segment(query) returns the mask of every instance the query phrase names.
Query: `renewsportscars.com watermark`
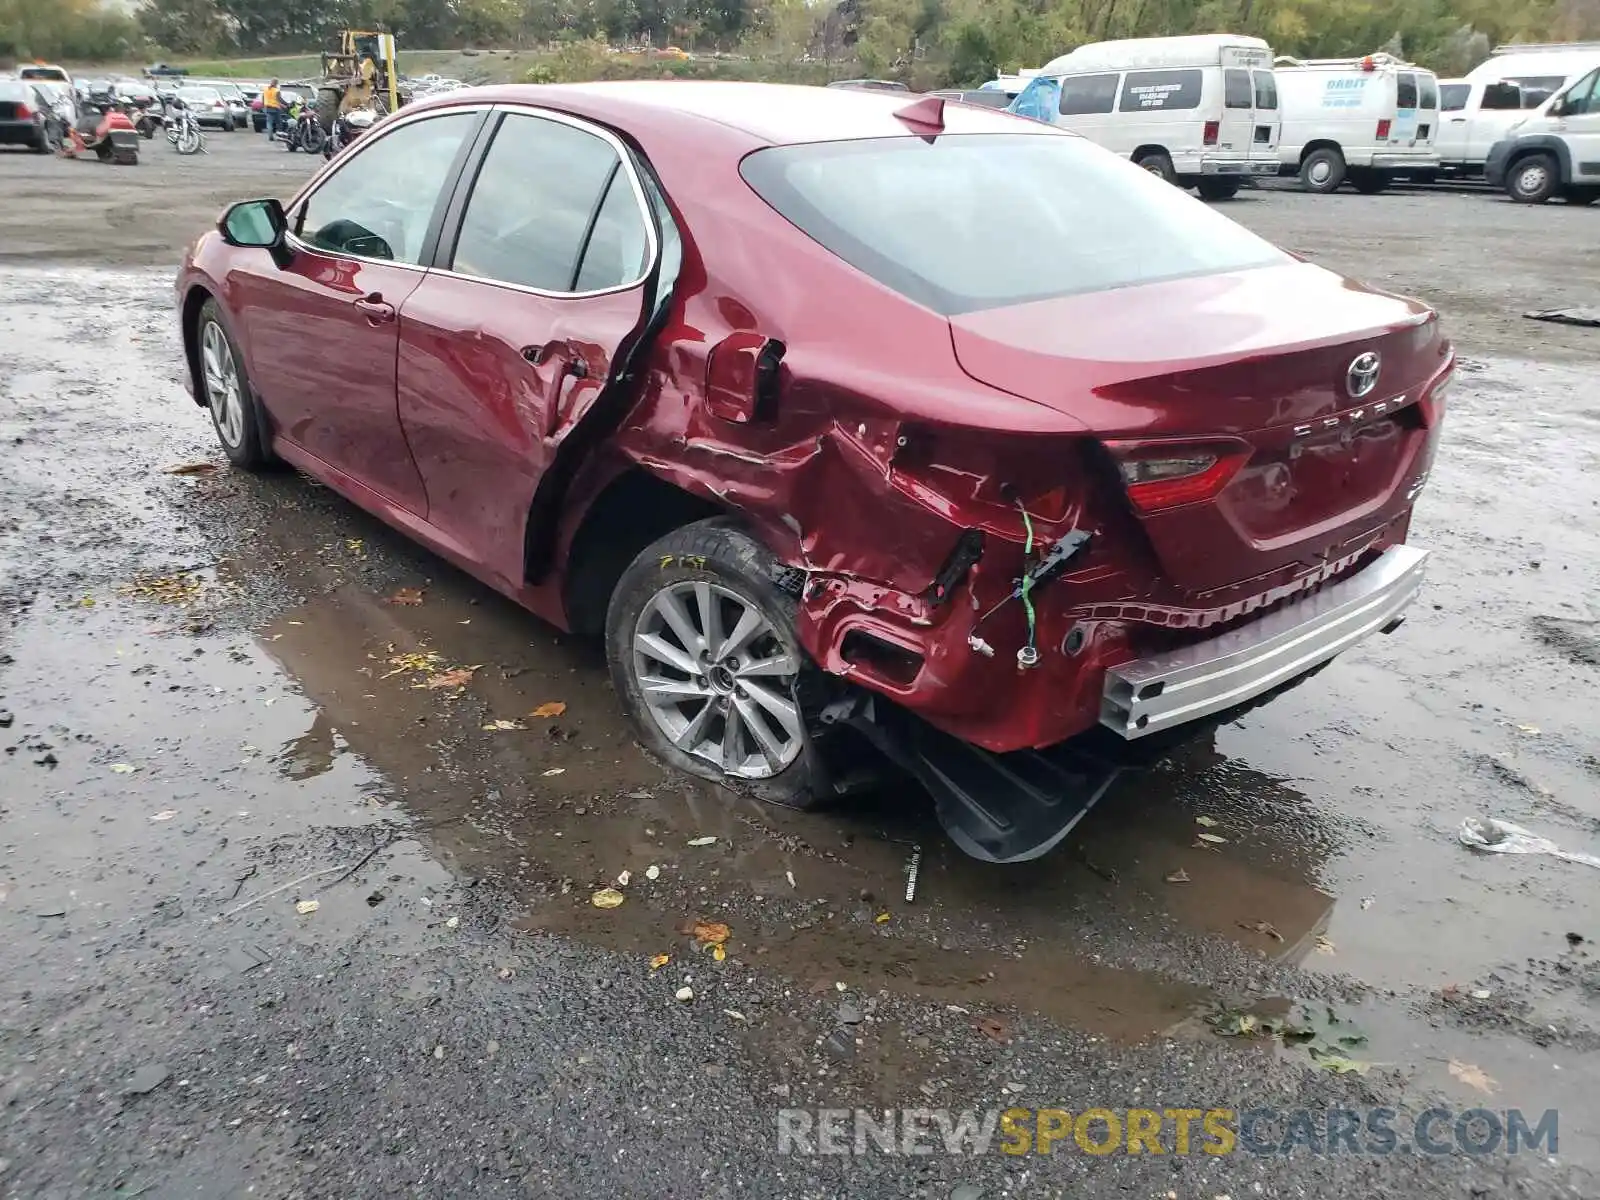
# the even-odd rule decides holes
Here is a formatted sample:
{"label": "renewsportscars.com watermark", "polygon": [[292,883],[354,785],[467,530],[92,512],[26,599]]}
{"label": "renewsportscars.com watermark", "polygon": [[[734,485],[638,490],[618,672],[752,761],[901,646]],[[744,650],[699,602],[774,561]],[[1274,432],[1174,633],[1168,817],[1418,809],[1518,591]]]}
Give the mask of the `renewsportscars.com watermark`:
{"label": "renewsportscars.com watermark", "polygon": [[1402,1153],[1491,1155],[1533,1152],[1555,1155],[1558,1150],[1558,1110],[1546,1109],[1532,1120],[1520,1110],[1432,1108],[1413,1115],[1382,1107],[1359,1109],[1092,1108],[1076,1112],[1061,1108],[1013,1108],[980,1110],[908,1109],[778,1109],[777,1117],[778,1153],[808,1155],[956,1155],[1081,1153],[1089,1155],[1138,1154],[1272,1155],[1292,1153],[1378,1155]]}

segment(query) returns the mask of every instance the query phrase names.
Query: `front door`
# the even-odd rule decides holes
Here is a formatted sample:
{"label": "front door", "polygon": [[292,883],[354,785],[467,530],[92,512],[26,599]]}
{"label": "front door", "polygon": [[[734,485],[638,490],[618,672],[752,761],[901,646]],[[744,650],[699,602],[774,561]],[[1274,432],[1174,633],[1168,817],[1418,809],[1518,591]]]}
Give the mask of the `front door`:
{"label": "front door", "polygon": [[401,306],[399,328],[399,408],[401,424],[427,488],[430,522],[488,570],[514,586],[521,583],[527,519],[537,484],[562,440],[592,404],[612,372],[618,350],[645,317],[643,286],[655,255],[655,236],[631,162],[612,135],[568,118],[515,110],[502,113],[456,228],[442,235],[436,265]]}
{"label": "front door", "polygon": [[1565,142],[1571,155],[1571,182],[1578,186],[1600,187],[1600,71],[1595,71],[1574,85],[1560,102],[1562,114],[1553,123],[1554,130]]}
{"label": "front door", "polygon": [[424,277],[423,257],[457,159],[484,113],[466,110],[401,124],[353,152],[289,213],[293,259],[280,270],[264,259],[261,270],[236,280],[252,379],[277,436],[340,471],[388,501],[420,516],[426,513],[425,491],[401,431],[395,402],[400,309]]}

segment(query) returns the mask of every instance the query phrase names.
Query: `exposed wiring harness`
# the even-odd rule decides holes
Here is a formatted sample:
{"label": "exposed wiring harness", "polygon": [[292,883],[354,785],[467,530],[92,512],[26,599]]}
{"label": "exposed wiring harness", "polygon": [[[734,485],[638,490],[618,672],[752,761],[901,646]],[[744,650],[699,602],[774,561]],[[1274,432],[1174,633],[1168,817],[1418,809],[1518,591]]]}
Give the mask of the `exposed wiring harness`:
{"label": "exposed wiring harness", "polygon": [[994,650],[976,631],[1007,602],[1020,599],[1026,616],[1027,636],[1025,644],[1017,651],[1017,666],[1024,669],[1037,665],[1039,658],[1037,646],[1037,614],[1031,596],[1033,588],[1055,578],[1092,538],[1088,531],[1074,528],[1058,539],[1037,561],[1033,561],[1036,539],[1032,517],[1019,498],[1014,500],[1023,522],[1025,537],[1021,577],[1011,591],[977,619],[968,638],[969,648],[987,657],[993,657]]}
{"label": "exposed wiring harness", "polygon": [[1031,592],[1034,582],[1031,563],[1034,545],[1034,531],[1031,516],[1019,499],[1016,504],[1022,517],[1026,533],[1023,555],[1023,570],[1020,586],[1020,598],[1026,615],[1027,629],[1026,645],[1018,651],[1018,662],[1020,666],[1031,667],[1038,661],[1036,638],[1036,614],[1031,597]]}

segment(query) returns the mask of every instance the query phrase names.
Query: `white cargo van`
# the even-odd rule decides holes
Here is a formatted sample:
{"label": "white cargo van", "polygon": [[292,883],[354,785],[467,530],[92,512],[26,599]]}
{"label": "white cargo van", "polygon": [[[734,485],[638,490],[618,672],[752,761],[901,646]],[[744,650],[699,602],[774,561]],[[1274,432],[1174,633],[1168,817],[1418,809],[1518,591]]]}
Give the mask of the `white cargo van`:
{"label": "white cargo van", "polygon": [[1451,105],[1445,106],[1436,143],[1442,175],[1465,178],[1482,175],[1490,148],[1507,135],[1508,130],[1540,109],[1551,96],[1562,91],[1600,64],[1600,43],[1553,44],[1501,46],[1462,80],[1441,84],[1441,97],[1448,95]]}
{"label": "white cargo van", "polygon": [[1063,126],[1182,187],[1197,187],[1205,199],[1229,199],[1249,177],[1277,174],[1278,103],[1269,45],[1259,38],[1231,35],[1199,35],[1110,41],[1084,45],[1044,66],[1013,103],[1012,111]]}
{"label": "white cargo van", "polygon": [[1330,193],[1347,181],[1364,194],[1381,192],[1399,175],[1428,177],[1437,171],[1439,160],[1433,142],[1439,119],[1439,90],[1434,73],[1382,52],[1358,58],[1318,60],[1276,59],[1275,66],[1283,116],[1278,158],[1285,174],[1298,175],[1306,190]]}
{"label": "white cargo van", "polygon": [[1484,169],[1489,184],[1503,187],[1515,202],[1539,204],[1559,194],[1570,204],[1589,205],[1600,199],[1600,63],[1594,69],[1548,99],[1536,113],[1512,127],[1489,151]]}

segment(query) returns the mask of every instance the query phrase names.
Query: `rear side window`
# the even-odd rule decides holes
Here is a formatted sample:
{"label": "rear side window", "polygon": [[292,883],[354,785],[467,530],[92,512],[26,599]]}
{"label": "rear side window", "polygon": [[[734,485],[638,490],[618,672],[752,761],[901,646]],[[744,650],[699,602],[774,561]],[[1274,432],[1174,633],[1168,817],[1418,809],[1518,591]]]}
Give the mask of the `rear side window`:
{"label": "rear side window", "polygon": [[1437,110],[1439,106],[1439,97],[1436,77],[1424,75],[1419,77],[1419,107],[1425,110]]}
{"label": "rear side window", "polygon": [[1120,107],[1122,111],[1168,110],[1184,110],[1197,108],[1200,102],[1202,86],[1202,73],[1198,68],[1181,70],[1129,72],[1122,93]]}
{"label": "rear side window", "polygon": [[1254,91],[1249,71],[1239,69],[1229,69],[1225,71],[1224,106],[1231,109],[1248,109],[1254,106]]}
{"label": "rear side window", "polygon": [[1396,76],[1397,104],[1398,109],[1416,109],[1418,105],[1418,92],[1417,77],[1410,73],[1401,73]]}
{"label": "rear side window", "polygon": [[744,158],[740,169],[745,181],[781,215],[844,262],[912,301],[947,316],[1056,297],[1289,262],[1289,257],[1274,246],[1158,178],[1080,138],[1042,132],[1034,134],[945,135],[931,144],[909,137],[826,142],[766,148]]}
{"label": "rear side window", "polygon": [[[488,151],[466,207],[450,267],[457,273],[558,293],[603,289],[639,279],[645,241],[643,218],[614,146],[598,135],[568,124],[529,115],[506,115]],[[584,264],[581,284],[580,261],[593,233],[595,262]]]}
{"label": "rear side window", "polygon": [[1462,83],[1440,85],[1440,109],[1445,112],[1460,111],[1465,108],[1470,92],[1470,85]]}
{"label": "rear side window", "polygon": [[1120,76],[1116,73],[1063,77],[1060,82],[1059,113],[1063,115],[1103,114],[1112,112]]}
{"label": "rear side window", "polygon": [[1522,91],[1515,83],[1503,81],[1487,85],[1480,103],[1481,109],[1498,111],[1515,110],[1522,108]]}
{"label": "rear side window", "polygon": [[1274,73],[1265,69],[1253,72],[1255,93],[1255,105],[1257,109],[1276,110],[1278,106],[1278,97]]}

